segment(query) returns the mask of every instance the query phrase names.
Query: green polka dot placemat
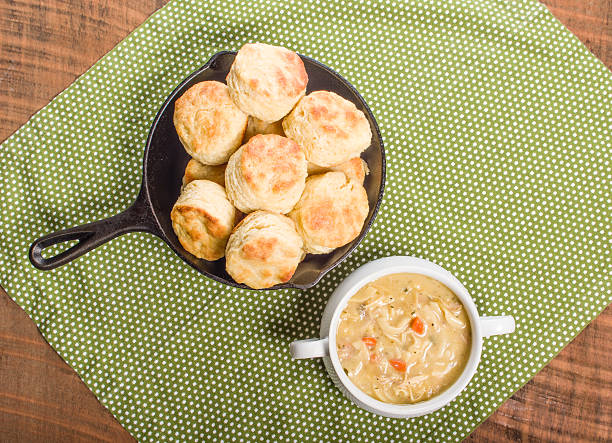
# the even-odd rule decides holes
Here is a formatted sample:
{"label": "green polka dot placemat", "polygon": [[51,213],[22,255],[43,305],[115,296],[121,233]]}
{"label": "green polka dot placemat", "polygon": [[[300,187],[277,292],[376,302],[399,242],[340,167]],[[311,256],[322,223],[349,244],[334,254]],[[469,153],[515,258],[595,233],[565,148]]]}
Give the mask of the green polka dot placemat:
{"label": "green polka dot placemat", "polygon": [[[0,261],[3,288],[32,316],[45,337],[125,427],[139,440],[382,441],[460,440],[530,378],[611,301],[611,73],[537,1],[414,1],[390,6],[385,2],[340,1],[292,2],[211,0],[207,2],[175,1],[155,14],[1,146]],[[335,68],[354,84],[367,100],[379,122],[388,154],[387,189],[379,216],[365,240],[348,259],[312,289],[254,292],[226,287],[204,277],[183,263],[161,240],[147,234],[127,234],[58,269],[44,273],[33,268],[27,258],[28,245],[42,234],[113,215],[131,203],[139,186],[144,145],[153,116],[174,86],[219,50],[235,49],[253,40],[285,45]],[[415,255],[435,262],[452,271],[470,291],[482,315],[512,314],[518,322],[515,335],[486,339],[479,372],[456,401],[429,416],[407,420],[383,418],[356,408],[334,387],[319,361],[291,361],[287,347],[292,340],[316,336],[323,307],[335,286],[353,269],[372,259],[395,254]]]}

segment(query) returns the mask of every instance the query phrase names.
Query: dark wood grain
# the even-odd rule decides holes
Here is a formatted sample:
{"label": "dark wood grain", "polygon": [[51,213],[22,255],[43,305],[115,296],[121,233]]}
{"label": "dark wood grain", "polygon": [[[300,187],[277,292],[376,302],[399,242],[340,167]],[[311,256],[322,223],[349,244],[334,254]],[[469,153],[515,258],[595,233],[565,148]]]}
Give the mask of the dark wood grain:
{"label": "dark wood grain", "polygon": [[[4,140],[115,45],[166,1],[140,0],[123,1],[119,0],[0,0],[0,140]],[[0,442],[133,441],[130,436],[95,398],[70,367],[50,348],[26,314],[0,290]],[[476,430],[467,440],[481,442],[520,441],[612,441],[612,306],[608,308],[545,368]],[[589,49],[609,67],[612,63],[612,0],[545,0],[546,4],[556,17],[581,39]]]}

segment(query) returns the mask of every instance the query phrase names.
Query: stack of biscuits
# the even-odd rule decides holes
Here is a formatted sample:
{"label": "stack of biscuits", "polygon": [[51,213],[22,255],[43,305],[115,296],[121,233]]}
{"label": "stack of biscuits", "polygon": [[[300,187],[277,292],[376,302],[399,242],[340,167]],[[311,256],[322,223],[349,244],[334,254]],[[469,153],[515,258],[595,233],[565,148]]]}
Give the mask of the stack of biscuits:
{"label": "stack of biscuits", "polygon": [[308,79],[301,57],[286,48],[257,43],[244,45],[237,54],[224,83],[206,80],[189,88],[175,103],[174,124],[181,143],[191,157],[184,174],[182,191],[171,212],[173,228],[182,246],[190,253],[204,260],[226,259],[226,270],[235,281],[256,289],[265,288],[289,281],[306,254],[326,254],[354,240],[361,231],[369,210],[368,199],[363,183],[369,168],[359,155],[370,146],[372,134],[369,123],[364,114],[351,102],[330,91],[315,91],[305,96]]}

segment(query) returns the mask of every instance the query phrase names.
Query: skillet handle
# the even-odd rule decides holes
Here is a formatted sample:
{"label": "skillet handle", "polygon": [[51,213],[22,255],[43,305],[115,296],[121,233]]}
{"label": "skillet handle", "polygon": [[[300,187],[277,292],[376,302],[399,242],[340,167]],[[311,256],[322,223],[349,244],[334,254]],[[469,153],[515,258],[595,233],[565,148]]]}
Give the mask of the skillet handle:
{"label": "skillet handle", "polygon": [[[36,268],[43,270],[50,270],[63,265],[75,259],[106,242],[123,234],[136,231],[148,232],[160,236],[160,232],[143,189],[142,189],[133,204],[124,211],[112,217],[52,233],[37,239],[32,244],[29,251],[29,259]],[[72,240],[78,240],[77,244],[66,250],[52,257],[46,258],[42,256],[42,252],[45,248]]]}

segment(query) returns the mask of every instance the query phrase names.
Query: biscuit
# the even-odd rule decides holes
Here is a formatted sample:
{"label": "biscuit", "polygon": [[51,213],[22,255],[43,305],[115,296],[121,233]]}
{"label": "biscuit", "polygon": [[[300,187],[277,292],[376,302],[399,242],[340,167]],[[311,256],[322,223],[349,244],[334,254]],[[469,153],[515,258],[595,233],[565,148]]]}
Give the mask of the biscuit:
{"label": "biscuit", "polygon": [[304,150],[306,159],[318,166],[328,167],[340,164],[360,155],[371,143],[372,133],[369,123],[363,112],[357,109],[353,103],[332,92],[326,91],[315,91],[301,99],[289,115],[285,117],[282,124],[286,136],[297,142]]}
{"label": "biscuit", "polygon": [[180,140],[189,155],[204,164],[211,165],[219,165],[227,162],[230,156],[241,144],[247,124],[247,116],[235,105],[230,96],[226,85],[216,81],[205,81],[196,84],[188,89],[175,103],[174,116],[174,124]]}
{"label": "biscuit", "polygon": [[257,210],[267,210],[280,213],[286,213],[290,211],[299,199],[304,188],[307,175],[307,166],[302,149],[294,142],[287,138],[272,134],[254,136],[231,156],[225,174],[226,191],[229,199],[236,208],[243,212],[248,213]]}
{"label": "biscuit", "polygon": [[362,158],[356,157],[346,162],[327,168],[321,167],[309,162],[307,167],[308,175],[316,175],[331,171],[337,171],[345,173],[347,177],[355,180],[361,184],[364,184],[365,176],[369,174],[369,169],[366,162]]}
{"label": "biscuit", "polygon": [[206,180],[196,180],[187,184],[183,189],[171,212],[172,226],[181,244],[189,253],[206,260],[216,260],[224,256],[225,247],[236,220],[236,211],[227,198],[224,188],[216,183]]}
{"label": "biscuit", "polygon": [[243,140],[243,144],[249,141],[249,139],[258,134],[274,134],[282,136],[285,136],[282,126],[282,120],[270,123],[264,122],[254,117],[249,116],[247,126]]}
{"label": "biscuit", "polygon": [[230,236],[226,249],[226,269],[228,273],[236,282],[245,284],[254,289],[266,288],[289,281],[293,275],[298,265],[304,256],[302,240],[296,231],[294,223],[286,216],[266,211],[257,211],[250,214],[239,223]]}
{"label": "biscuit", "polygon": [[323,167],[316,165],[315,164],[311,162],[307,162],[307,172],[309,176],[322,174],[331,170],[330,168]]}
{"label": "biscuit", "polygon": [[308,78],[304,65],[300,57],[294,52],[285,48],[281,47],[258,43],[244,45],[238,52],[226,78],[232,99],[244,113],[255,117],[265,122],[274,122],[279,120],[289,113],[301,97],[305,94]]}
{"label": "biscuit", "polygon": [[225,173],[226,165],[205,165],[194,159],[190,159],[185,170],[182,182],[183,186],[195,180],[207,180],[212,181],[222,186],[225,186]]}
{"label": "biscuit", "polygon": [[295,223],[298,232],[304,241],[305,252],[316,254],[322,254],[330,252],[334,249],[343,246],[356,238],[361,231],[369,210],[368,198],[364,187],[354,180],[350,179],[342,172],[328,172],[324,174],[312,176],[307,179],[305,188],[301,198],[292,211],[288,215]]}

